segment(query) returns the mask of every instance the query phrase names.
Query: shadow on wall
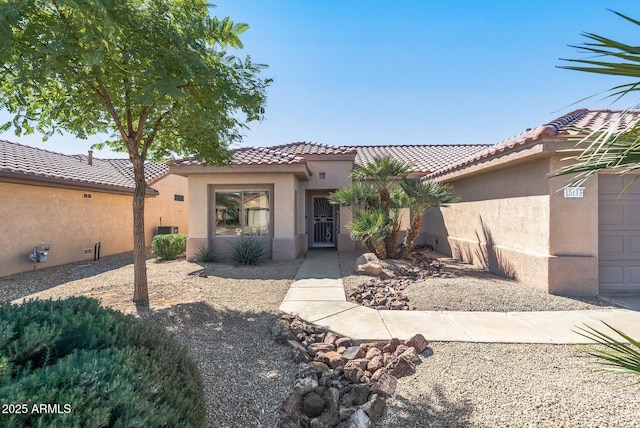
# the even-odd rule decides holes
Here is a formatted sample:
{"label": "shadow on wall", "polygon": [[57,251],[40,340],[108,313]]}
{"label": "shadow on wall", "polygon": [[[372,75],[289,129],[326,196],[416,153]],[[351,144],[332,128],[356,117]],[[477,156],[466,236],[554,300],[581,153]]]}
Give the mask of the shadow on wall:
{"label": "shadow on wall", "polygon": [[478,244],[475,255],[481,267],[491,272],[505,277],[511,279],[515,279],[516,275],[515,269],[511,264],[508,259],[503,256],[499,248],[496,247],[491,231],[485,223],[481,216],[479,216],[480,225],[481,227],[482,235],[481,237],[477,230],[475,233]]}

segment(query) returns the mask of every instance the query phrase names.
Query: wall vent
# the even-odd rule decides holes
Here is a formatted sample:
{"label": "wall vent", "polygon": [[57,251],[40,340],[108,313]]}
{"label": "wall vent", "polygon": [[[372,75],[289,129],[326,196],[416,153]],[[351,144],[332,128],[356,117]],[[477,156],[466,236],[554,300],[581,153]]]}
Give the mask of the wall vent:
{"label": "wall vent", "polygon": [[184,201],[184,195],[176,194],[174,194],[174,201],[182,201],[180,202]]}
{"label": "wall vent", "polygon": [[93,196],[89,193],[84,193],[83,196],[83,198],[87,199],[91,199],[92,197]]}
{"label": "wall vent", "polygon": [[85,254],[91,254],[93,250],[90,248],[86,249],[84,249],[83,252]]}

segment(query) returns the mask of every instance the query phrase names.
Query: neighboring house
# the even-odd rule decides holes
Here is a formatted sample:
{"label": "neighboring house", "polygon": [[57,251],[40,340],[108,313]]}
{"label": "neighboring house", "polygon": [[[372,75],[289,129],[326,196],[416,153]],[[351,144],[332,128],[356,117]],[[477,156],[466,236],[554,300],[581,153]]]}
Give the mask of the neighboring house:
{"label": "neighboring house", "polygon": [[[224,253],[242,236],[253,235],[264,241],[271,257],[275,259],[293,259],[310,248],[333,247],[340,251],[357,248],[345,226],[351,219],[350,210],[331,206],[326,199],[330,192],[351,182],[350,173],[354,163],[367,163],[376,156],[386,154],[413,165],[412,174],[453,184],[461,200],[448,208],[431,210],[425,215],[422,234],[417,242],[433,245],[436,250],[555,294],[593,295],[601,291],[640,291],[640,180],[620,196],[621,190],[634,179],[604,173],[587,181],[582,188],[566,188],[569,177],[548,177],[567,161],[561,160],[570,154],[560,151],[574,148],[578,137],[620,118],[621,111],[579,109],[546,124],[494,145],[334,146],[302,142],[273,147],[235,149],[232,165],[221,167],[204,166],[201,162],[186,159],[170,162],[170,172],[188,177],[190,194],[188,256],[193,256],[199,247],[213,245]],[[640,119],[640,112],[632,112],[626,122]]]}
{"label": "neighboring house", "polygon": [[433,210],[427,213],[424,220],[424,238],[430,243],[436,243],[438,250],[463,260],[516,279],[553,294],[572,295],[594,295],[599,292],[640,291],[640,181],[633,184],[623,193],[621,192],[637,175],[620,176],[604,172],[591,178],[579,188],[567,188],[571,178],[549,176],[567,163],[566,157],[576,153],[576,143],[589,131],[616,126],[621,129],[640,119],[640,110],[624,116],[619,111],[579,109],[479,152],[462,161],[454,162],[428,177],[452,184],[461,200],[449,208]]}
{"label": "neighboring house", "polygon": [[[46,245],[50,246],[45,263],[36,263],[37,269],[82,260],[94,260],[100,242],[100,257],[133,250],[132,216],[133,172],[129,161],[125,159],[97,159],[92,156],[60,154],[11,142],[0,140],[0,276],[31,270],[35,267],[28,257],[35,247],[39,250]],[[180,232],[188,233],[188,209],[187,182],[185,178],[169,174],[168,167],[162,163],[148,162],[145,169],[148,187],[145,205],[145,244],[149,246],[158,226],[177,226]]]}

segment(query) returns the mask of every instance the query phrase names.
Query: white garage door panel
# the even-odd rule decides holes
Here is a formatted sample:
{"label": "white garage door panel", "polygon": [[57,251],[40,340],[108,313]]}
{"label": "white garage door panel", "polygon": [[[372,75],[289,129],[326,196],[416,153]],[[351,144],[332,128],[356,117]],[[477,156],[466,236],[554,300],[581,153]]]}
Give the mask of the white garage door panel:
{"label": "white garage door panel", "polygon": [[600,285],[601,289],[603,285],[610,285],[608,286],[616,285],[616,286],[624,283],[624,266],[600,266],[599,271]]}
{"label": "white garage door panel", "polygon": [[632,181],[633,176],[614,176],[600,175],[598,184],[599,188],[599,287],[599,291],[640,291],[640,179],[621,194],[622,190]]}
{"label": "white garage door panel", "polygon": [[624,255],[624,236],[604,236],[600,239],[599,246],[599,251],[601,255],[601,259],[603,259],[603,253],[608,256],[603,260],[615,260]]}
{"label": "white garage door panel", "polygon": [[640,224],[640,205],[634,204],[632,205],[627,205],[625,213],[626,220],[626,224],[630,225],[639,226]]}
{"label": "white garage door panel", "polygon": [[635,235],[637,236],[629,236],[627,239],[629,243],[629,254],[631,254],[633,259],[640,260],[640,236]]}
{"label": "white garage door panel", "polygon": [[619,226],[624,224],[624,207],[620,206],[601,206],[599,210],[600,226]]}

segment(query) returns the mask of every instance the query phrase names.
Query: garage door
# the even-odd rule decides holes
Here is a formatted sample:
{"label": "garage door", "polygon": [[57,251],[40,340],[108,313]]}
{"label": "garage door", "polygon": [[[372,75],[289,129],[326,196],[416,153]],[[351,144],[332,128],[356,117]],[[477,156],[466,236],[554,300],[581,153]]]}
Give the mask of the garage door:
{"label": "garage door", "polygon": [[621,194],[622,190],[633,181],[633,176],[623,176],[599,175],[599,292],[632,291],[640,291],[640,178],[627,188],[625,192]]}

